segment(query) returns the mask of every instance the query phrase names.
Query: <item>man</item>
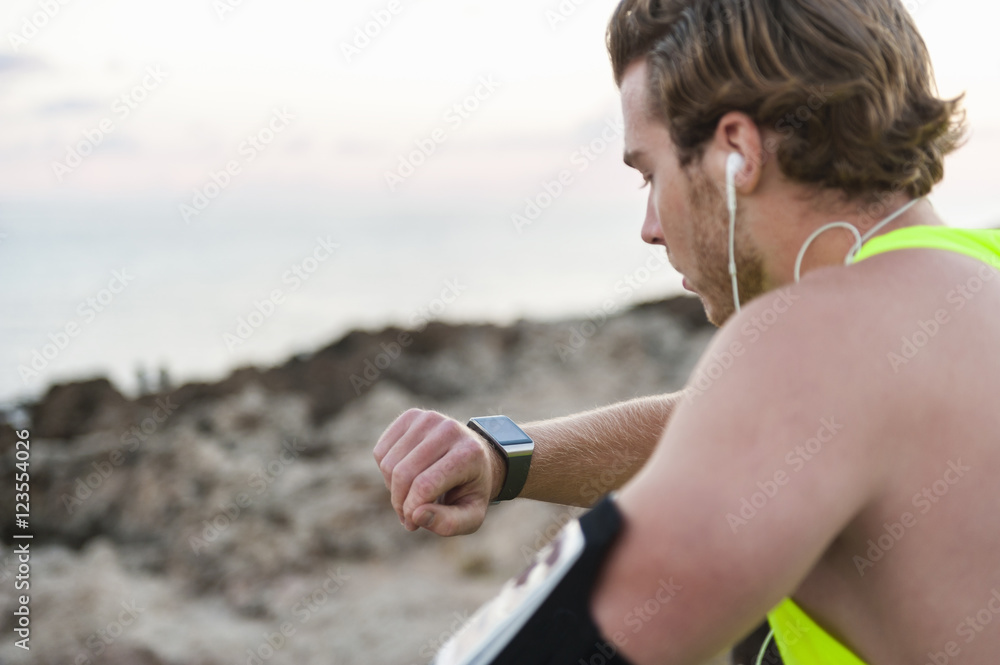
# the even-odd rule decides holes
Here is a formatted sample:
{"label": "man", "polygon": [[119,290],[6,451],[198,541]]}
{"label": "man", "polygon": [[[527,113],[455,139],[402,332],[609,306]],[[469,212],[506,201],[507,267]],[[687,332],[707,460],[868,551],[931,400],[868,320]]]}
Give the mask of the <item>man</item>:
{"label": "man", "polygon": [[[627,460],[615,502],[624,524],[593,582],[588,609],[598,632],[619,655],[636,664],[703,662],[749,632],[769,612],[785,662],[900,664],[991,663],[1000,649],[1000,369],[1000,233],[947,230],[924,197],[943,175],[943,159],[961,137],[957,102],[935,98],[926,48],[899,0],[623,0],[611,20],[608,42],[624,111],[626,162],[641,173],[651,189],[642,239],[664,249],[720,329],[682,393],[633,401],[596,411],[522,427],[536,445],[521,497],[586,505],[578,490],[614,463]],[[413,410],[402,415],[379,440],[374,452],[403,525],[449,535],[474,531],[507,481],[506,465],[482,436],[444,415]],[[633,630],[636,609],[647,607],[667,579],[672,587],[668,602],[660,598]]]}

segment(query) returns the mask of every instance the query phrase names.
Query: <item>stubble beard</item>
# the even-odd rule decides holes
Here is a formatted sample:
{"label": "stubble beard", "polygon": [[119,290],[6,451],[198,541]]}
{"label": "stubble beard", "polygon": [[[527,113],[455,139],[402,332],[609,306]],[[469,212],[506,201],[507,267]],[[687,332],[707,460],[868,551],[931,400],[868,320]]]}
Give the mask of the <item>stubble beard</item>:
{"label": "stubble beard", "polygon": [[[710,181],[701,168],[691,167],[688,174],[691,182],[691,208],[694,218],[693,249],[699,273],[697,291],[703,302],[708,320],[719,328],[736,312],[729,269],[729,216],[723,193]],[[737,282],[741,306],[765,292],[765,278],[762,257],[746,229],[745,220],[737,207],[736,222],[735,259],[737,270]]]}

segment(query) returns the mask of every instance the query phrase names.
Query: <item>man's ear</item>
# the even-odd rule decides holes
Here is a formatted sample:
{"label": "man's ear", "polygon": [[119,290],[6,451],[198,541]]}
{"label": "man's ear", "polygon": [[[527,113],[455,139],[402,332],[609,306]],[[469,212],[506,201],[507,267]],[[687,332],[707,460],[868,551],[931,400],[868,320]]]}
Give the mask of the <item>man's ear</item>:
{"label": "man's ear", "polygon": [[737,192],[741,195],[751,195],[759,184],[767,155],[764,150],[762,133],[756,123],[745,112],[731,111],[720,118],[709,148],[710,163],[716,166],[721,183],[725,182],[726,161],[731,153],[736,152],[743,157],[744,165],[736,174],[735,183]]}

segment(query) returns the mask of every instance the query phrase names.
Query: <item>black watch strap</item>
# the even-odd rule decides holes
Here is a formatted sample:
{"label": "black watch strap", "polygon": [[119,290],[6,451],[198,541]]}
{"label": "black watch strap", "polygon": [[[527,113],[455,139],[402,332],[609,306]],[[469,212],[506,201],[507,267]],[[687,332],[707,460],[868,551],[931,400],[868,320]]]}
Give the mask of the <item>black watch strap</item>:
{"label": "black watch strap", "polygon": [[534,447],[533,441],[507,416],[484,416],[470,419],[467,425],[490,442],[492,446],[498,450],[506,465],[506,474],[503,486],[494,502],[510,500],[516,498],[523,489],[526,482]]}

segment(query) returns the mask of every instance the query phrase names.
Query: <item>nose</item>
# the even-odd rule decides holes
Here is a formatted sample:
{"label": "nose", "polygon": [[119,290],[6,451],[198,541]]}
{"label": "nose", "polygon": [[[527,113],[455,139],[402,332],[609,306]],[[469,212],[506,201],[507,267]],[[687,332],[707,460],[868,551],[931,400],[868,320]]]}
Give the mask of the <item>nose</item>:
{"label": "nose", "polygon": [[652,188],[650,188],[650,193],[648,198],[646,216],[642,226],[641,233],[642,240],[647,243],[653,245],[666,245],[663,235],[662,228],[654,204]]}

